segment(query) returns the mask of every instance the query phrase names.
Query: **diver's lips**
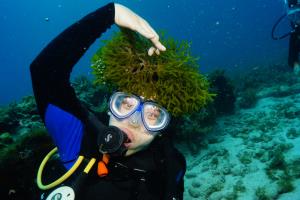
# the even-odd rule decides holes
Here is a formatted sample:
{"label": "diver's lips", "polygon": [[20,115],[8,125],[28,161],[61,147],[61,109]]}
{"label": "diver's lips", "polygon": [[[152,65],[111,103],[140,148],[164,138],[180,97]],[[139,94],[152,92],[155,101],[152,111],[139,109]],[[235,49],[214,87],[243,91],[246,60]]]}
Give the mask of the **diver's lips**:
{"label": "diver's lips", "polygon": [[124,145],[126,148],[130,148],[132,145],[132,143],[124,143]]}
{"label": "diver's lips", "polygon": [[128,147],[132,144],[133,139],[133,135],[131,131],[129,129],[122,127],[119,128],[127,135],[127,139],[124,143],[125,146]]}
{"label": "diver's lips", "polygon": [[126,141],[123,143],[126,148],[129,148],[131,145],[131,140],[127,137]]}

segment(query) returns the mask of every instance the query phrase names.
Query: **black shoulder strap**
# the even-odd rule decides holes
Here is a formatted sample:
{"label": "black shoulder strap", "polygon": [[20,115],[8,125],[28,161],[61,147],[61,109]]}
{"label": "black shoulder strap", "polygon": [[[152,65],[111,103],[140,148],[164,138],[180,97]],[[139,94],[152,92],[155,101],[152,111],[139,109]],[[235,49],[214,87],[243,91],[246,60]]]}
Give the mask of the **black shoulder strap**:
{"label": "black shoulder strap", "polygon": [[85,156],[88,157],[96,157],[102,155],[99,151],[97,143],[98,135],[105,127],[105,126],[98,118],[95,114],[83,105],[82,106],[86,113],[86,118],[84,122],[85,129],[84,132],[82,141],[81,146],[80,154]]}

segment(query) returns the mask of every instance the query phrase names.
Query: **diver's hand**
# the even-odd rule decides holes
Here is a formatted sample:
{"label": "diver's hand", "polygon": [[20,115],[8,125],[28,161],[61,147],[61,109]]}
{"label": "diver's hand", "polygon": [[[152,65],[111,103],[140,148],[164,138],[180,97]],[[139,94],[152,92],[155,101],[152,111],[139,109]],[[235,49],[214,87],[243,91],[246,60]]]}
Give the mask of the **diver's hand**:
{"label": "diver's hand", "polygon": [[160,41],[159,42],[159,37],[158,35],[148,23],[147,21],[142,18],[126,7],[115,3],[115,23],[119,26],[131,29],[131,30],[136,31],[142,35],[147,38],[152,42],[154,46],[150,48],[149,47],[148,54],[149,56],[153,55],[154,51],[158,56],[160,53],[160,51],[165,51],[166,47],[162,45]]}

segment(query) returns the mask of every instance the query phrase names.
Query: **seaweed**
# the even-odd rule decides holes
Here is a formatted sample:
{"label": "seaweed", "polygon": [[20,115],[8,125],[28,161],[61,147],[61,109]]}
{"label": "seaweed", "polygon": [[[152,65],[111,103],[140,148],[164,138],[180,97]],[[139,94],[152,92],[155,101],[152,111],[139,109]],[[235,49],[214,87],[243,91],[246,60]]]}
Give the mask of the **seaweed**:
{"label": "seaweed", "polygon": [[209,83],[205,76],[199,73],[199,67],[197,63],[197,58],[191,56],[190,45],[187,41],[178,42],[171,38],[162,37],[162,43],[167,47],[167,51],[161,52],[161,56],[147,56],[147,50],[151,45],[150,41],[131,31],[124,30],[115,34],[111,40],[105,41],[105,45],[98,50],[92,59],[93,74],[95,75],[95,84],[99,85],[103,84],[112,90],[118,90],[139,95],[147,99],[153,99],[166,108],[172,115],[176,116],[197,111],[204,107],[207,103],[212,101],[214,95],[208,91]]}

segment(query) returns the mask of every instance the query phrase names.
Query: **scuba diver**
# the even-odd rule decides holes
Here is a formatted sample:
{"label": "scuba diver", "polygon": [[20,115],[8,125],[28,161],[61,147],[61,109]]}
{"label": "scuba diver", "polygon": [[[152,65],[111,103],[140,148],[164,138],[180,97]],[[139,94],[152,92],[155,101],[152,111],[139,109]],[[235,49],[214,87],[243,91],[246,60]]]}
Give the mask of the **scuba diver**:
{"label": "scuba diver", "polygon": [[[30,67],[33,89],[39,112],[47,129],[56,147],[45,157],[40,166],[37,175],[37,183],[41,193],[40,199],[79,199],[142,200],[170,200],[183,199],[184,183],[184,176],[186,169],[186,162],[184,157],[173,145],[168,127],[172,121],[171,116],[173,109],[177,112],[182,108],[189,108],[196,109],[200,104],[194,105],[193,101],[204,101],[206,92],[195,87],[191,88],[194,92],[187,95],[190,99],[179,99],[185,95],[181,91],[186,91],[188,86],[174,87],[169,87],[168,82],[184,86],[183,82],[190,87],[195,83],[202,87],[205,83],[193,82],[199,73],[197,69],[190,73],[187,78],[177,78],[168,80],[170,76],[167,72],[162,84],[168,87],[152,87],[152,83],[157,84],[160,76],[156,70],[152,80],[145,78],[149,72],[148,68],[142,66],[140,72],[145,74],[141,76],[133,76],[139,82],[129,81],[128,85],[113,93],[110,98],[108,115],[109,119],[108,126],[91,110],[82,104],[77,97],[69,79],[74,66],[96,39],[114,24],[125,30],[131,30],[139,34],[152,45],[146,53],[146,57],[154,55],[161,57],[161,52],[166,51],[166,47],[160,42],[158,35],[145,20],[126,7],[115,3],[109,3],[84,17],[69,27],[61,33],[44,48],[32,63]],[[57,152],[59,156],[58,168],[49,167],[52,159]],[[119,72],[117,80],[123,82],[129,79],[124,72]],[[136,84],[145,85],[140,92],[134,91]],[[180,66],[179,77],[188,70]],[[171,97],[165,96],[179,92],[183,94]],[[122,63],[115,65],[117,69],[121,69]],[[203,98],[194,98],[197,93]],[[144,92],[150,90],[150,96]],[[157,90],[167,91],[158,93],[157,94]],[[162,67],[159,72],[164,72]],[[109,73],[104,77],[110,77]],[[116,52],[110,55],[115,56]],[[170,68],[164,71],[169,72]],[[114,77],[117,73],[112,73]]]}
{"label": "scuba diver", "polygon": [[[289,44],[288,65],[293,68],[294,73],[298,75],[300,74],[299,54],[300,52],[300,1],[298,0],[284,0],[285,5],[287,10],[285,14],[279,18],[273,27],[272,32],[272,37],[275,41],[276,40],[282,39],[290,35]],[[283,19],[287,17],[290,21],[290,22],[292,30],[289,32],[280,36],[275,36],[274,33],[277,26],[282,20]]]}
{"label": "scuba diver", "polygon": [[[158,149],[154,147],[147,151],[142,151],[158,136],[157,132],[163,130],[168,124],[170,120],[168,112],[162,107],[154,102],[143,101],[139,96],[118,92],[112,95],[109,106],[110,112],[110,126],[105,126],[95,115],[82,105],[77,98],[69,81],[70,74],[73,67],[93,42],[114,23],[121,27],[136,31],[153,42],[154,47],[149,48],[149,55],[167,50],[160,42],[157,34],[146,21],[127,8],[119,4],[111,3],[89,14],[68,28],[56,37],[37,57],[30,66],[34,93],[40,114],[48,131],[57,147],[60,158],[65,170],[65,175],[70,176],[67,180],[64,175],[57,180],[60,184],[52,183],[44,186],[40,172],[38,175],[38,183],[40,188],[45,191],[40,199],[75,199],[106,199],[182,199],[183,191],[183,177],[185,170],[185,159],[172,145],[169,141],[163,142],[168,152],[166,156],[172,158],[173,169],[168,169],[168,172],[162,172],[160,168],[165,160],[155,160],[157,151],[165,152],[163,148]],[[74,174],[67,173],[75,168],[79,160],[78,155],[85,155],[81,163]],[[100,155],[101,152],[103,155],[98,164],[94,164],[96,155]],[[163,178],[164,174],[170,174],[170,177]],[[139,111],[143,109],[143,117]],[[80,169],[84,165],[85,169]],[[158,155],[157,159],[161,159]],[[164,188],[161,184],[165,184]]]}

